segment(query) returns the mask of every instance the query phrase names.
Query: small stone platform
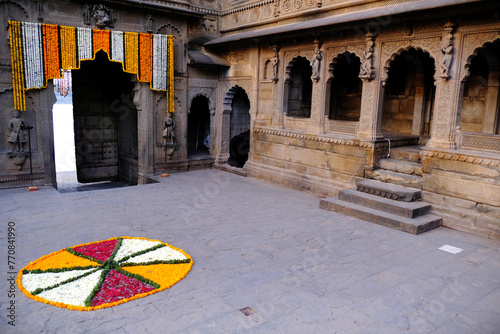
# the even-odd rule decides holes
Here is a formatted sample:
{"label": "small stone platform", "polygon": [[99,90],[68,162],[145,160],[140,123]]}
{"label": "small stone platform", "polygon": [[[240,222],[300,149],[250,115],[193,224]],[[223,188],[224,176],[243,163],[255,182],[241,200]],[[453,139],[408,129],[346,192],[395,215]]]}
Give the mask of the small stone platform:
{"label": "small stone platform", "polygon": [[431,210],[431,205],[421,202],[421,194],[420,190],[392,184],[371,180],[363,180],[357,182],[357,189],[349,189],[340,191],[338,196],[324,199],[320,201],[320,208],[340,213],[413,234],[419,234],[438,227],[442,224],[442,219],[435,215],[429,213]]}

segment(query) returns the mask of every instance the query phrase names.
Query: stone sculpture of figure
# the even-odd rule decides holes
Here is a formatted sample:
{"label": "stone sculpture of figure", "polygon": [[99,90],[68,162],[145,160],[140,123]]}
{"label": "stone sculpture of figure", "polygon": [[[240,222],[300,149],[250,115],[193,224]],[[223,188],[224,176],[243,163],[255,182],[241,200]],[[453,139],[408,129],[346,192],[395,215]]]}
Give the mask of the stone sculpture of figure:
{"label": "stone sculpture of figure", "polygon": [[274,47],[273,48],[273,53],[274,55],[271,62],[272,64],[273,75],[272,79],[276,81],[277,81],[278,77],[278,72],[279,58],[278,49]]}
{"label": "stone sculpture of figure", "polygon": [[441,71],[440,77],[445,78],[449,78],[449,71],[453,56],[452,52],[454,47],[453,46],[453,37],[451,33],[450,33],[443,39],[443,43],[441,51],[443,54],[440,61],[440,73]]}
{"label": "stone sculpture of figure", "polygon": [[167,113],[167,114],[164,120],[163,129],[163,138],[165,138],[167,146],[169,144],[173,144],[175,140],[175,132],[174,130],[175,126],[175,122],[173,118],[172,117],[171,113]]}
{"label": "stone sculpture of figure", "polygon": [[17,152],[24,151],[22,146],[26,141],[24,133],[22,128],[26,126],[25,122],[20,116],[19,111],[15,110],[13,112],[13,117],[8,123],[8,128],[11,132],[8,141],[13,144],[13,148],[12,153],[15,149]]}
{"label": "stone sculpture of figure", "polygon": [[373,73],[372,71],[373,57],[373,47],[374,43],[372,40],[368,40],[367,43],[366,47],[366,51],[363,52],[363,61],[361,64],[360,73],[360,77],[363,78],[371,78]]}
{"label": "stone sculpture of figure", "polygon": [[316,48],[315,51],[315,53],[312,64],[312,79],[319,80],[320,76],[319,74],[321,59],[322,61],[322,52],[318,49],[320,48]]}

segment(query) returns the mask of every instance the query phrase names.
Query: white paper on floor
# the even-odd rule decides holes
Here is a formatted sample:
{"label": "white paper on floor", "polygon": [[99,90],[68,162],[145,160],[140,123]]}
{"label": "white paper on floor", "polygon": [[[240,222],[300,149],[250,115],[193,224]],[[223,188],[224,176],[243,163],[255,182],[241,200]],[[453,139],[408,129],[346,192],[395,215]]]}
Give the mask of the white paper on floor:
{"label": "white paper on floor", "polygon": [[449,245],[444,245],[438,249],[454,254],[460,253],[463,249]]}

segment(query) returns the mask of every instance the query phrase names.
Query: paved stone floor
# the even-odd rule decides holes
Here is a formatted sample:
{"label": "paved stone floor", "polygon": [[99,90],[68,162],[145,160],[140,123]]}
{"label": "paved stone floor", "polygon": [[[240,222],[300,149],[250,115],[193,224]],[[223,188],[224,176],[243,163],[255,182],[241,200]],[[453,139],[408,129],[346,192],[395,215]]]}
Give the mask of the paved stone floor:
{"label": "paved stone floor", "polygon": [[[217,170],[200,170],[158,178],[160,183],[131,187],[61,193],[50,187],[43,187],[33,193],[24,188],[0,191],[0,218],[3,223],[0,232],[2,278],[0,282],[0,333],[327,333],[500,333],[500,242],[442,228],[415,236],[318,208],[319,197]],[[136,236],[162,240],[184,250],[194,258],[194,264],[188,276],[168,290],[111,308],[88,312],[72,311],[33,301],[17,290],[14,298],[8,297],[7,222],[15,222],[15,270],[19,270],[33,260],[62,248],[118,236]],[[15,303],[15,328],[7,324],[8,307],[13,299]],[[445,244],[464,249],[455,255],[439,249]],[[246,317],[240,310],[249,306],[255,313]]]}

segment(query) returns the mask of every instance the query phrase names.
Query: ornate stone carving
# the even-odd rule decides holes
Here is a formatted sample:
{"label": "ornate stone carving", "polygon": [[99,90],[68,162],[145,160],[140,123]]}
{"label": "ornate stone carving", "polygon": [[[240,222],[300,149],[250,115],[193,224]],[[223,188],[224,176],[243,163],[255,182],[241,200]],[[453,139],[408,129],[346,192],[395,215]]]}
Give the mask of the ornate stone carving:
{"label": "ornate stone carving", "polygon": [[366,38],[366,50],[362,52],[363,59],[362,57],[359,75],[360,78],[366,80],[370,80],[374,79],[374,69],[373,65],[374,47],[374,42],[375,38],[370,32]]}
{"label": "ornate stone carving", "polygon": [[149,15],[146,15],[147,22],[146,27],[147,32],[149,33],[153,33],[154,29],[153,16],[151,14],[147,14]]}
{"label": "ornate stone carving", "polygon": [[443,152],[436,150],[428,150],[424,149],[419,152],[422,157],[435,158],[446,160],[465,162],[487,166],[497,167],[500,166],[500,159],[488,158],[479,156],[472,154],[462,153],[464,152],[456,153],[449,153],[449,151]]}
{"label": "ornate stone carving", "polygon": [[468,34],[464,34],[461,45],[462,45],[462,49],[461,54],[462,57],[461,64],[463,64],[463,71],[460,75],[461,81],[467,80],[470,74],[469,69],[472,59],[476,56],[478,51],[487,44],[495,41],[500,39],[500,31],[487,31],[489,32],[472,33]]}
{"label": "ornate stone carving", "polygon": [[328,123],[328,132],[332,133],[336,133],[352,135],[356,135],[358,127],[358,122],[353,122],[339,121],[329,120]]}
{"label": "ornate stone carving", "polygon": [[254,127],[254,132],[277,136],[294,138],[303,139],[320,142],[332,143],[351,146],[374,149],[375,147],[375,143],[361,141],[354,139],[339,138],[326,135],[318,135],[302,133],[298,133],[293,130],[278,129],[272,128],[258,127]]}
{"label": "ornate stone carving", "polygon": [[279,49],[280,49],[279,45],[275,44],[272,46],[273,56],[273,57],[271,61],[273,75],[271,79],[272,80],[276,83],[279,79],[279,74],[278,70],[279,64]]}
{"label": "ornate stone carving", "polygon": [[449,21],[445,26],[445,30],[446,32],[443,38],[441,50],[442,54],[441,58],[439,62],[439,77],[440,77],[446,80],[450,77],[449,72],[450,68],[453,58],[453,52],[454,48],[453,41],[453,33],[455,29],[455,24]]}
{"label": "ornate stone carving", "polygon": [[243,61],[246,61],[247,57],[247,53],[242,52],[238,52],[236,53],[232,53],[227,56],[226,59],[228,61],[232,64],[236,64]]}
{"label": "ornate stone carving", "polygon": [[173,118],[171,113],[167,113],[165,118],[163,121],[163,129],[162,136],[165,140],[164,149],[166,152],[168,159],[171,159],[172,155],[178,146],[175,133],[175,122]]}
{"label": "ornate stone carving", "polygon": [[318,81],[320,78],[320,69],[321,61],[323,57],[323,53],[320,49],[322,44],[321,40],[315,39],[314,43],[315,45],[314,54],[312,62],[312,75],[311,79]]}
{"label": "ornate stone carving", "polygon": [[286,129],[300,130],[304,131],[308,129],[310,121],[310,119],[295,118],[291,117],[285,116],[284,120],[285,120],[284,124]]}
{"label": "ornate stone carving", "polygon": [[97,28],[103,29],[107,27],[114,27],[115,17],[114,11],[106,6],[102,4],[97,4],[89,5],[91,4],[86,4],[83,11],[84,23],[88,25],[94,24]]}
{"label": "ornate stone carving", "polygon": [[495,135],[490,135],[474,133],[461,133],[460,140],[460,146],[461,148],[481,150],[486,150],[500,152],[500,137]]}
{"label": "ornate stone carving", "polygon": [[441,37],[414,38],[410,38],[394,40],[382,42],[381,54],[382,66],[380,75],[383,87],[385,85],[388,78],[388,74],[391,62],[400,54],[404,51],[413,48],[421,50],[429,55],[436,62],[441,52]]}

